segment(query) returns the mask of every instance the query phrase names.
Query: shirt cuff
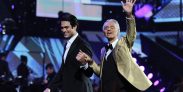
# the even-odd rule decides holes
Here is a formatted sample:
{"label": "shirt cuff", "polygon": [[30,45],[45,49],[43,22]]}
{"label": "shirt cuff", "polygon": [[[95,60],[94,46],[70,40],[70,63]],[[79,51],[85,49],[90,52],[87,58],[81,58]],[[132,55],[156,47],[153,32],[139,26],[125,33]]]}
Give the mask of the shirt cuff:
{"label": "shirt cuff", "polygon": [[130,17],[131,18],[127,17],[125,18],[129,20],[134,20],[134,16]]}
{"label": "shirt cuff", "polygon": [[80,66],[80,68],[84,68],[85,71],[88,67],[89,67],[87,62],[85,65]]}

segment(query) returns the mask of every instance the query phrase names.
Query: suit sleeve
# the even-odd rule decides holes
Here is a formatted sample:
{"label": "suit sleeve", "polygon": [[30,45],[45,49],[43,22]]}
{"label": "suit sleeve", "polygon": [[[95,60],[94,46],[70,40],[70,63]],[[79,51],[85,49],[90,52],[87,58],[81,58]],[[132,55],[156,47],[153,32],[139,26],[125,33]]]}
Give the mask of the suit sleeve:
{"label": "suit sleeve", "polygon": [[105,56],[104,55],[103,53],[105,52],[105,48],[104,47],[101,49],[101,53],[100,60],[101,60],[100,64],[97,64],[93,59],[93,62],[90,66],[90,68],[91,66],[97,76],[100,77],[101,77],[101,73],[102,73],[101,69],[103,65],[103,61]]}
{"label": "suit sleeve", "polygon": [[[84,41],[85,44],[81,46],[82,49],[81,50],[85,53],[91,57],[92,57],[92,53],[90,45],[86,42]],[[87,77],[91,77],[93,73],[93,69],[89,66],[87,69],[83,69],[82,67],[84,73]]]}
{"label": "suit sleeve", "polygon": [[127,25],[127,29],[126,33],[127,31],[126,38],[126,42],[128,46],[128,48],[132,48],[134,41],[136,38],[136,25],[134,17],[131,19],[127,19],[126,21]]}
{"label": "suit sleeve", "polygon": [[63,86],[61,85],[62,83],[62,69],[61,68],[63,67],[61,67],[58,72],[53,79],[48,85],[47,87],[51,89],[51,91],[56,90],[54,89],[59,89],[57,88]]}

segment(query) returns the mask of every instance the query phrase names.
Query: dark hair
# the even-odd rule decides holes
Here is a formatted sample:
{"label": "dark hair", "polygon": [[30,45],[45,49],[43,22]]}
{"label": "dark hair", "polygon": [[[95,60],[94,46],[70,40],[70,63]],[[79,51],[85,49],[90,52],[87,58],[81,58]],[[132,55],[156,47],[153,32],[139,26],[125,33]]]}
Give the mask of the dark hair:
{"label": "dark hair", "polygon": [[73,15],[69,13],[65,12],[66,13],[60,12],[59,13],[58,22],[60,25],[61,21],[69,21],[72,27],[78,26],[78,22],[77,18]]}
{"label": "dark hair", "polygon": [[50,63],[46,65],[46,69],[51,68],[53,68],[53,65]]}
{"label": "dark hair", "polygon": [[0,57],[6,57],[6,53],[0,53]]}
{"label": "dark hair", "polygon": [[26,62],[27,62],[27,56],[23,55],[21,55],[20,58],[21,61]]}

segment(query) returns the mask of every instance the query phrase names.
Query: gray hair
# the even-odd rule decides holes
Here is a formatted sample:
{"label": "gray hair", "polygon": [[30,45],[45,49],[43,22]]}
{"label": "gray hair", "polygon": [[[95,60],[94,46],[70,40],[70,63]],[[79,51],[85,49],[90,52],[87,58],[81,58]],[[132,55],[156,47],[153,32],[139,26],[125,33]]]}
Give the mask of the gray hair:
{"label": "gray hair", "polygon": [[105,21],[103,25],[102,30],[104,30],[104,25],[106,22],[110,22],[110,21],[115,23],[115,25],[118,31],[119,34],[120,32],[120,27],[118,21],[114,19],[109,19]]}

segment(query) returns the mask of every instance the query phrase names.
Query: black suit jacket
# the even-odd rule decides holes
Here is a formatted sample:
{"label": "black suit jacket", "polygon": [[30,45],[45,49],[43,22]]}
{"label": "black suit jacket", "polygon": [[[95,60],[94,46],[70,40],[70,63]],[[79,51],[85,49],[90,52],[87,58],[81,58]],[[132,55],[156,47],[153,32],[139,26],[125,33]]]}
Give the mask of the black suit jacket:
{"label": "black suit jacket", "polygon": [[85,42],[79,35],[74,41],[71,46],[66,57],[65,64],[62,60],[62,65],[59,71],[55,77],[52,81],[48,86],[48,88],[50,88],[52,92],[56,89],[60,87],[61,87],[62,92],[93,92],[91,83],[89,77],[91,77],[93,73],[93,71],[90,67],[86,69],[86,70],[82,68],[79,67],[83,65],[82,64],[76,60],[76,55],[78,54],[79,50],[81,50],[87,54],[92,57],[92,53],[90,48],[87,42]]}
{"label": "black suit jacket", "polygon": [[23,79],[27,80],[29,75],[29,71],[28,66],[22,63],[17,67],[17,72],[18,76],[22,76],[22,80]]}
{"label": "black suit jacket", "polygon": [[13,78],[13,76],[10,71],[9,69],[8,62],[4,60],[0,60],[0,79],[2,75],[6,76],[4,77],[8,79],[9,78]]}

